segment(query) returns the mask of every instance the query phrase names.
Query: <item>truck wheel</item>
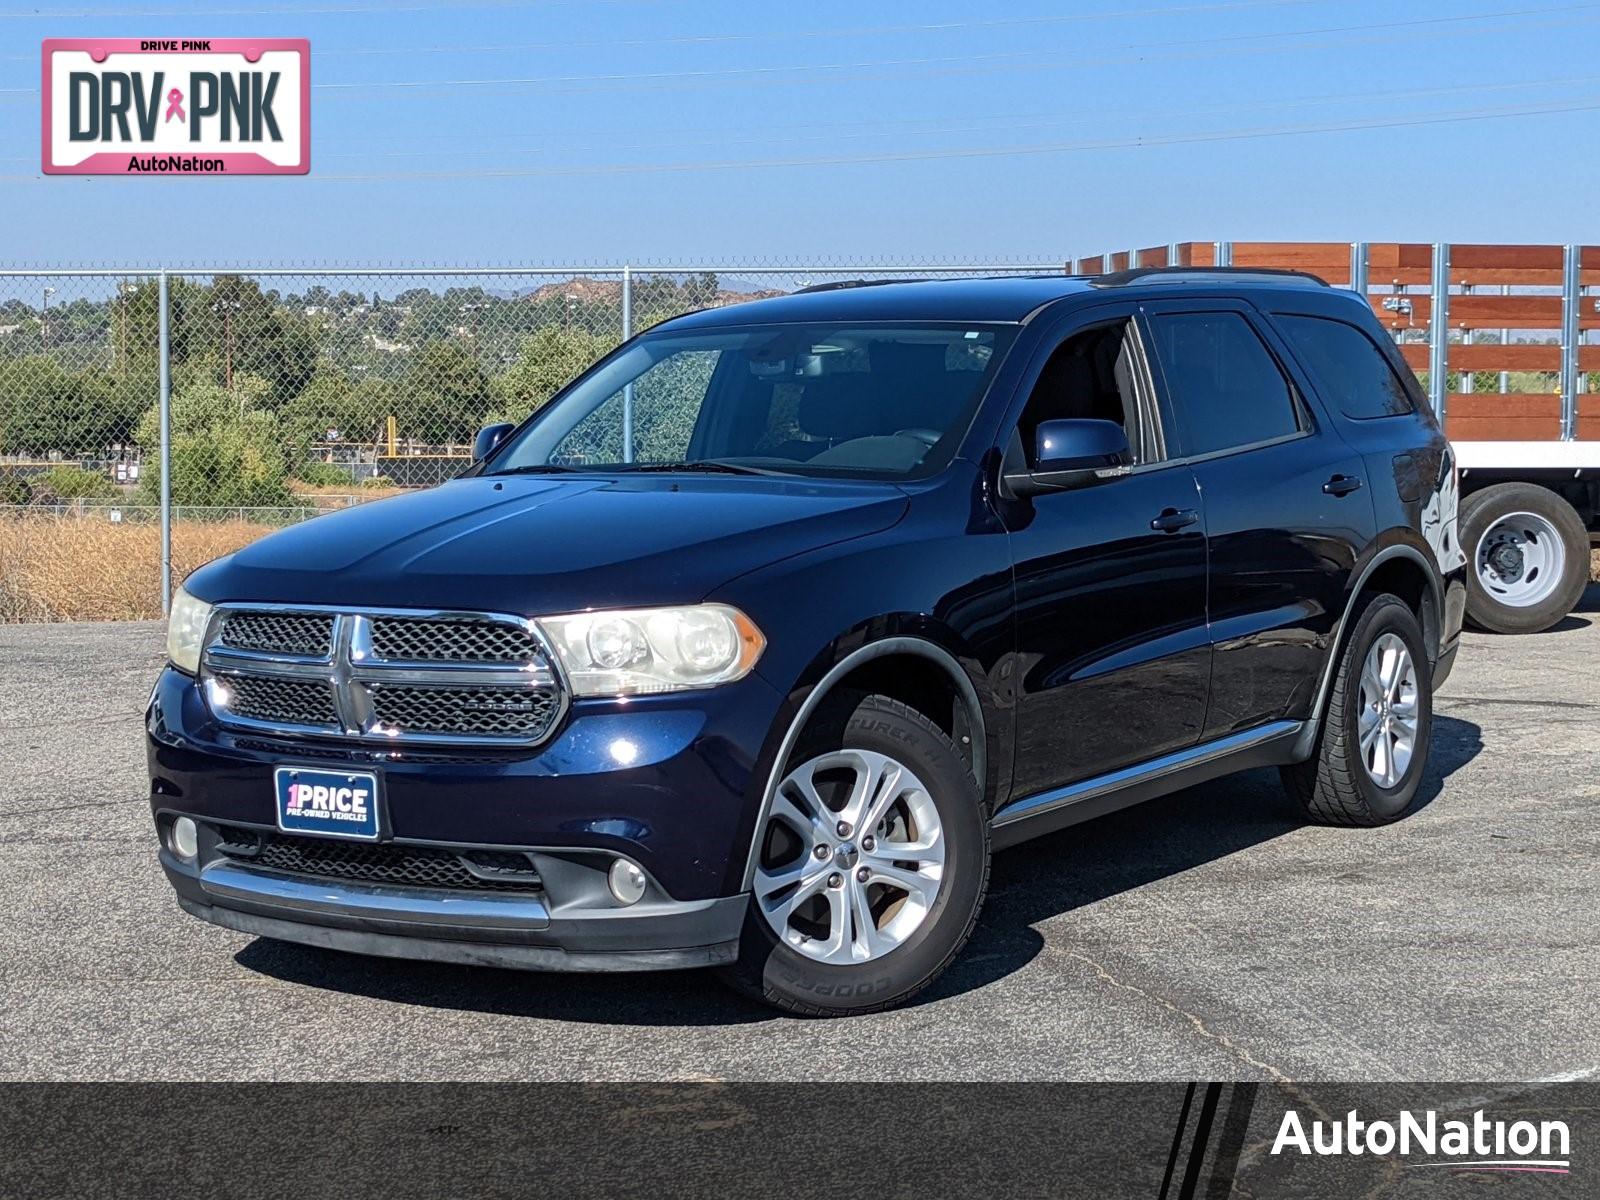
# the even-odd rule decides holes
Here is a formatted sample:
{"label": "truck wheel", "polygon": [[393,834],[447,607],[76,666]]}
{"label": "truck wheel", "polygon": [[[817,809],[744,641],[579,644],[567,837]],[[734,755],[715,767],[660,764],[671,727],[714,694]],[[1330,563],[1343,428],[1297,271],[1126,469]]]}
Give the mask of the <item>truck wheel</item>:
{"label": "truck wheel", "polygon": [[1409,606],[1391,594],[1376,595],[1358,615],[1352,632],[1345,642],[1313,756],[1309,761],[1281,769],[1285,789],[1313,820],[1333,825],[1376,826],[1396,821],[1412,803],[1426,765],[1431,733],[1431,675],[1420,626]]}
{"label": "truck wheel", "polygon": [[738,962],[724,974],[739,991],[792,1013],[811,1016],[840,1016],[881,1010],[904,1003],[939,977],[970,937],[986,892],[990,865],[988,824],[973,775],[950,739],[922,714],[888,697],[857,695],[828,709],[799,742],[761,832],[757,869]]}
{"label": "truck wheel", "polygon": [[1461,543],[1468,556],[1466,617],[1475,625],[1490,632],[1516,634],[1541,632],[1563,619],[1578,602],[1589,578],[1589,536],[1582,520],[1570,504],[1552,490],[1529,483],[1501,483],[1467,496],[1461,508]]}

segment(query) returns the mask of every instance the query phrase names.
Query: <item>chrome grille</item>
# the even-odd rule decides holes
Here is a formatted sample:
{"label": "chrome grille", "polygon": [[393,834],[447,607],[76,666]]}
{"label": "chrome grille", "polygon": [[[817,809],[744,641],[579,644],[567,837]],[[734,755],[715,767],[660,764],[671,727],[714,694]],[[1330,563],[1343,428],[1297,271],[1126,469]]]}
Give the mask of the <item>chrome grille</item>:
{"label": "chrome grille", "polygon": [[539,646],[527,629],[485,620],[436,620],[394,617],[375,617],[371,622],[371,642],[374,655],[383,660],[419,662],[489,662],[519,664],[537,660],[540,656]]}
{"label": "chrome grille", "polygon": [[222,691],[212,690],[213,698],[225,704],[228,711],[249,720],[284,725],[311,726],[337,730],[339,726],[332,685],[324,681],[276,676],[231,675],[219,680]]}
{"label": "chrome grille", "polygon": [[369,691],[374,712],[383,727],[433,734],[464,733],[479,737],[538,738],[549,727],[558,702],[552,690],[513,686],[455,688],[374,684]]}
{"label": "chrome grille", "polygon": [[224,645],[238,649],[327,659],[331,656],[334,621],[332,615],[284,613],[257,611],[236,611],[228,614],[221,623],[219,639]]}
{"label": "chrome grille", "polygon": [[528,746],[548,738],[566,709],[567,698],[542,639],[524,618],[481,613],[382,611],[326,612],[224,605],[220,610],[201,661],[207,694],[220,721],[255,732],[310,733],[387,746],[405,743]]}

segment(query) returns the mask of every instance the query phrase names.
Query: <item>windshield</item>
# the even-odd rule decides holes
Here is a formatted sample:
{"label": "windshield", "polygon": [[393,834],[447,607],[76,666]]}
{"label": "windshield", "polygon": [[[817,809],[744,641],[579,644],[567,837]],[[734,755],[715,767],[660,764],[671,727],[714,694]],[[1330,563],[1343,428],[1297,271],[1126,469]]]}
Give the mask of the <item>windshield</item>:
{"label": "windshield", "polygon": [[486,464],[489,474],[548,470],[692,470],[901,478],[929,474],[951,460],[981,396],[1016,332],[1013,326],[819,324],[754,327],[643,336],[600,364],[520,429]]}

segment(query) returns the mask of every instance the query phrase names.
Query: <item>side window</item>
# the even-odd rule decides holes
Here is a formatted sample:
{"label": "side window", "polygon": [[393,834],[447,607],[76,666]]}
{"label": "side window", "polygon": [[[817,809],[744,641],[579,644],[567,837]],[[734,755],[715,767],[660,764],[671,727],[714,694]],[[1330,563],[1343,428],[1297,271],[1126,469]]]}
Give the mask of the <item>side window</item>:
{"label": "side window", "polygon": [[1267,347],[1246,319],[1234,312],[1200,312],[1157,315],[1152,319],[1158,357],[1177,416],[1188,434],[1186,453],[1196,455],[1249,445],[1293,434],[1304,428],[1294,391]]}
{"label": "side window", "polygon": [[1136,465],[1159,461],[1164,457],[1158,428],[1154,424],[1151,398],[1140,394],[1146,390],[1134,322],[1125,319],[1076,333],[1056,348],[1042,369],[1018,424],[1018,432],[1025,446],[1032,447],[1038,425],[1047,419],[1107,419],[1125,428]]}
{"label": "side window", "polygon": [[1300,315],[1279,314],[1275,318],[1312,373],[1318,385],[1348,418],[1367,419],[1407,414],[1415,410],[1408,387],[1382,351],[1363,330],[1339,320]]}

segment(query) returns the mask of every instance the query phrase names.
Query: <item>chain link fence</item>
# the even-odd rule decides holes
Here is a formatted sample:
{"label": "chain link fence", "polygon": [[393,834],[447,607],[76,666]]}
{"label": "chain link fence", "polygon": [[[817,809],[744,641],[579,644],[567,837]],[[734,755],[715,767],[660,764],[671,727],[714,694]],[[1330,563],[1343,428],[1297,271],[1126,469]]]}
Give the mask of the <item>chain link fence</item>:
{"label": "chain link fence", "polygon": [[[1062,262],[1018,265],[620,267],[456,270],[20,271],[0,273],[0,621],[154,618],[164,610],[166,586],[197,566],[286,524],[354,504],[444,482],[468,467],[475,431],[492,421],[518,421],[545,403],[566,382],[633,333],[688,310],[739,303],[838,280],[1064,271]],[[167,438],[170,479],[162,480],[162,285],[166,295]]]}

